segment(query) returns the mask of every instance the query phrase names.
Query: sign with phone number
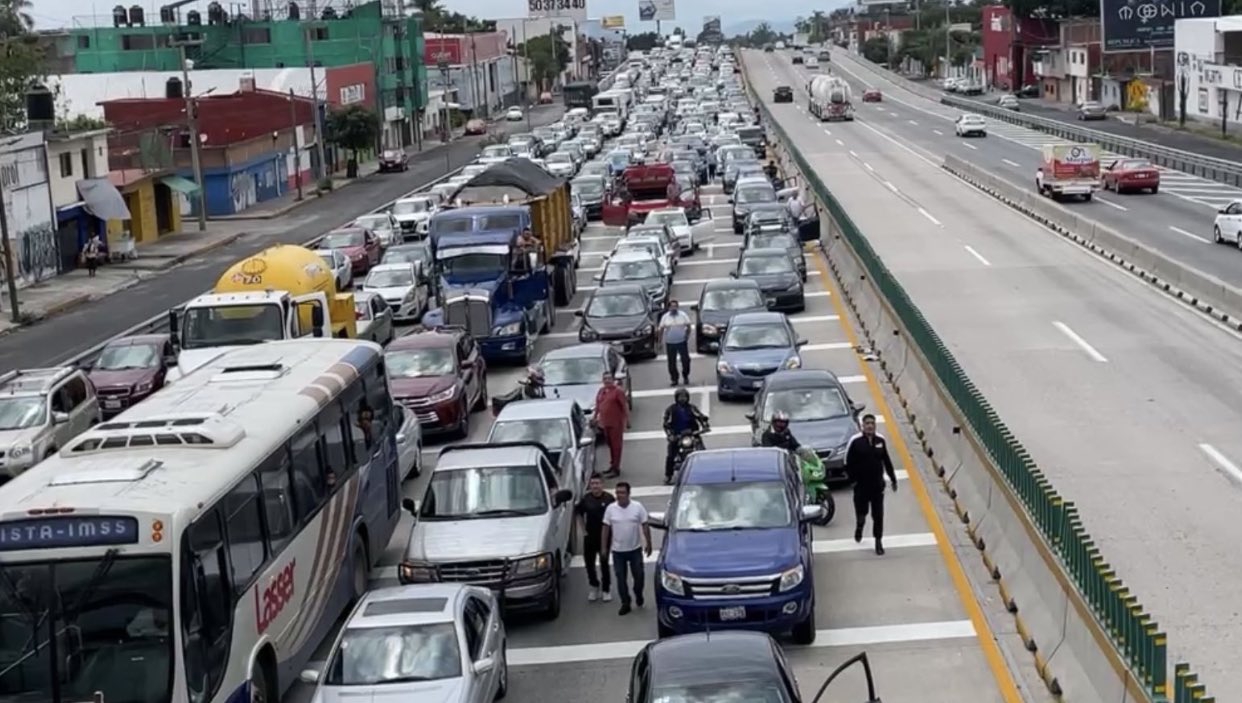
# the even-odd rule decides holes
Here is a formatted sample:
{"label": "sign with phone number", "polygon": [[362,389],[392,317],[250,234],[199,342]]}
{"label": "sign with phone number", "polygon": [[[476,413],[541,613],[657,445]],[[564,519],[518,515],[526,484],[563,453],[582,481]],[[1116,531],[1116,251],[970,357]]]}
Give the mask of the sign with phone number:
{"label": "sign with phone number", "polygon": [[587,18],[587,0],[528,0],[528,16],[532,18],[565,18],[580,22],[585,22]]}

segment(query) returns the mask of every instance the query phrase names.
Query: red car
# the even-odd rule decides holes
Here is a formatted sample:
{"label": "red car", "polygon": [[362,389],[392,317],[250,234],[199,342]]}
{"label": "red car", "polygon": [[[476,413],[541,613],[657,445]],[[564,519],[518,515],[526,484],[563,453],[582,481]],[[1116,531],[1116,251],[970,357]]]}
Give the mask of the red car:
{"label": "red car", "polygon": [[366,274],[373,266],[378,265],[383,255],[383,247],[379,237],[370,230],[356,227],[344,227],[329,232],[319,241],[317,248],[323,250],[340,250],[350,260],[352,272],[355,277]]}
{"label": "red car", "polygon": [[408,156],[404,150],[385,150],[382,154],[379,161],[379,170],[381,173],[388,172],[403,172],[408,170]]}
{"label": "red car", "polygon": [[107,418],[114,416],[133,406],[163,387],[169,367],[175,363],[176,353],[167,334],[152,334],[126,337],[114,340],[107,344],[88,369],[88,377],[96,388],[103,416]]}
{"label": "red car", "polygon": [[468,333],[457,329],[439,328],[397,338],[385,350],[385,360],[391,392],[395,400],[415,413],[424,435],[448,434],[464,438],[468,435],[471,412],[485,409],[488,403],[486,365],[475,341]]}
{"label": "red car", "polygon": [[864,91],[862,98],[863,103],[874,102],[878,103],[882,101],[882,94],[880,90],[872,88]]}
{"label": "red car", "polygon": [[1102,177],[1102,183],[1104,190],[1112,190],[1120,194],[1129,191],[1140,191],[1149,190],[1153,194],[1158,192],[1160,181],[1160,174],[1156,167],[1145,159],[1123,158],[1114,161],[1105,168]]}

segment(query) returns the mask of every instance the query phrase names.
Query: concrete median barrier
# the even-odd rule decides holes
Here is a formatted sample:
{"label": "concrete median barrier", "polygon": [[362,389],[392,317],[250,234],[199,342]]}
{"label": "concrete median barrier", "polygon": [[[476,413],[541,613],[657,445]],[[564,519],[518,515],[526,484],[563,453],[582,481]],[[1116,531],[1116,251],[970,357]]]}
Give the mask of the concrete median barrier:
{"label": "concrete median barrier", "polygon": [[1141,243],[1114,229],[1074,212],[1069,208],[1037,193],[1032,189],[1013,182],[1002,176],[985,170],[954,155],[947,155],[942,166],[945,170],[1043,224],[1052,230],[1115,264],[1173,297],[1242,332],[1242,290]]}

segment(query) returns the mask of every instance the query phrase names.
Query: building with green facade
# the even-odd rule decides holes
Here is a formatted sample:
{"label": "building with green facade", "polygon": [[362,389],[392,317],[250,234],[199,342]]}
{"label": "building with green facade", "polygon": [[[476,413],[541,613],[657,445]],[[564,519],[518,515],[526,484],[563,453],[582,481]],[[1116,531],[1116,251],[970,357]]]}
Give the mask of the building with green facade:
{"label": "building with green facade", "polygon": [[234,14],[215,1],[202,13],[169,6],[155,16],[147,15],[139,21],[133,12],[118,6],[113,13],[119,27],[80,27],[69,29],[73,68],[79,73],[180,70],[181,42],[191,42],[183,48],[196,69],[250,69],[318,66],[332,67],[371,62],[375,67],[375,81],[387,115],[384,121],[394,121],[394,108],[410,126],[404,140],[412,140],[419,111],[426,107],[426,69],[423,64],[424,42],[421,17],[405,15],[378,0],[352,7],[321,1],[318,5],[318,17],[307,17],[307,3],[262,1],[268,8],[257,13],[259,17]]}

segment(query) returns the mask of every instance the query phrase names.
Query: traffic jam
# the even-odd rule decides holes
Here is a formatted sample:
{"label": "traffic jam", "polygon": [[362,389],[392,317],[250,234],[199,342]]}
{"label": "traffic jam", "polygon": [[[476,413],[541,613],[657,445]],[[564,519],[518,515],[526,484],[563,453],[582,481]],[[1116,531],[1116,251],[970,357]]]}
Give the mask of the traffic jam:
{"label": "traffic jam", "polygon": [[[620,662],[627,701],[808,700],[822,681],[801,690],[783,651],[813,646],[824,629],[823,580],[840,552],[882,558],[885,492],[891,533],[918,514],[885,447],[884,399],[858,358],[845,306],[833,297],[814,204],[776,166],[732,49],[677,45],[631,55],[607,88],[551,125],[486,141],[476,162],[304,246],[278,245],[237,262],[205,293],[170,312],[167,333],[115,338],[86,366],[11,371],[0,377],[4,487],[0,489],[0,690],[6,698],[60,701],[335,701],[358,696],[444,701],[536,700],[547,695],[541,673],[561,663]],[[289,413],[311,398],[309,435],[294,424],[260,447],[263,419]],[[395,489],[384,494],[381,458],[392,463]],[[179,460],[202,470],[179,478],[170,473]],[[305,466],[320,467],[316,485],[301,483]]]}

